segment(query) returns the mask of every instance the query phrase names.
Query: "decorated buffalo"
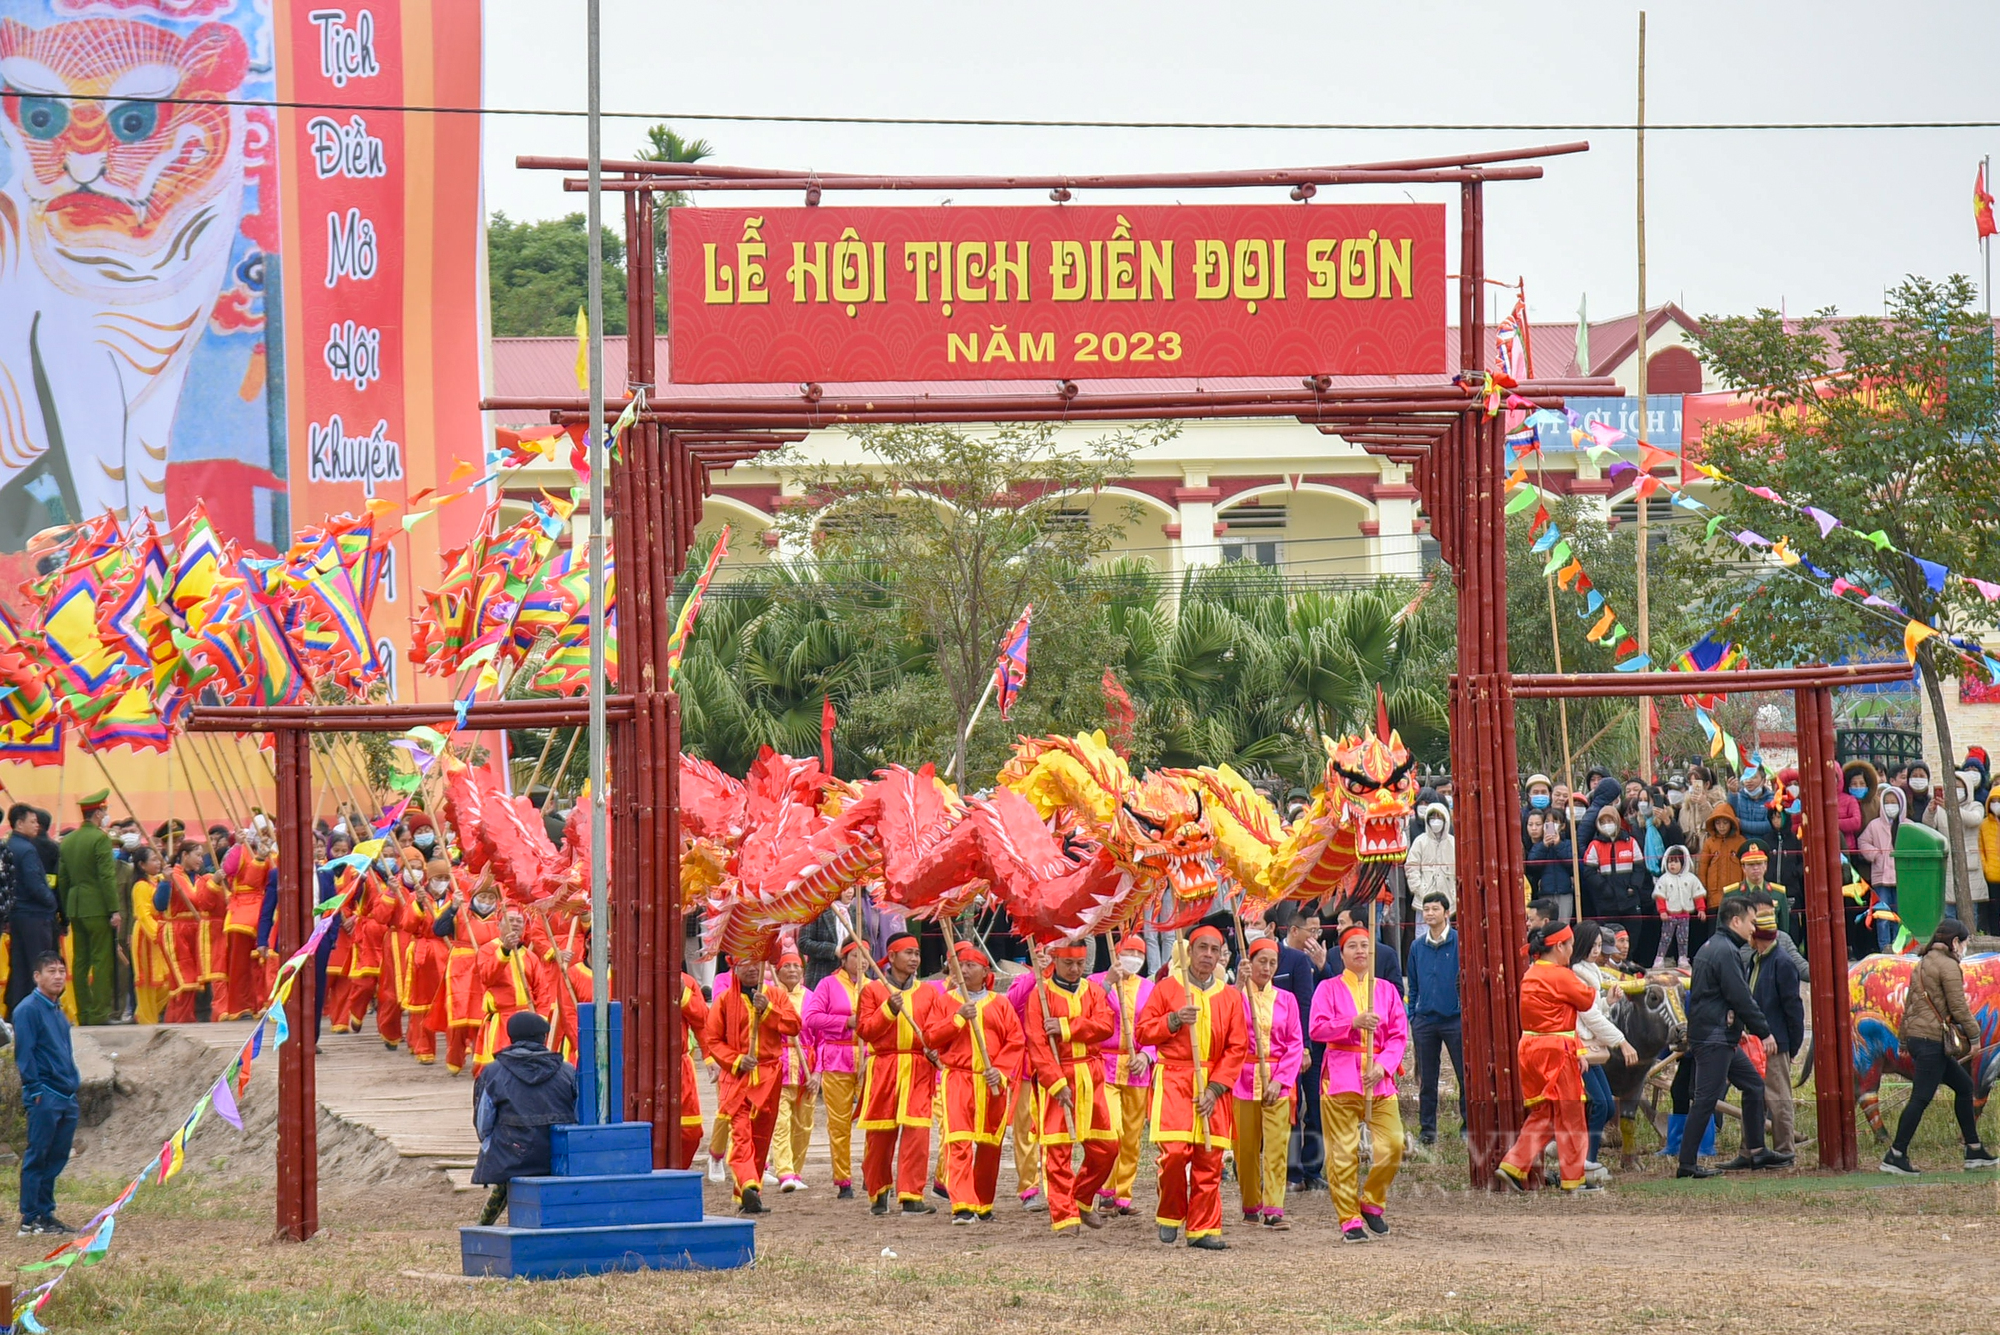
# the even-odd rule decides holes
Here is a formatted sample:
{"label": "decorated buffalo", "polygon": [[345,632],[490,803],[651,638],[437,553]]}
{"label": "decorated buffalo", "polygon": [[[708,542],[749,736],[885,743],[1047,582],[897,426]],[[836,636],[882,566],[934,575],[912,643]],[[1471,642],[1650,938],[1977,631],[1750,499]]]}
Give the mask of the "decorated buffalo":
{"label": "decorated buffalo", "polygon": [[1614,1050],[1604,1070],[1615,1097],[1622,1167],[1631,1168],[1636,1151],[1635,1128],[1641,1110],[1657,1123],[1657,1110],[1648,1094],[1651,1078],[1686,1047],[1685,979],[1676,972],[1660,969],[1641,979],[1626,979],[1619,985],[1623,993],[1609,1008],[1609,1018],[1623,1033],[1639,1058],[1637,1065],[1625,1065],[1621,1054]]}
{"label": "decorated buffalo", "polygon": [[[1879,1104],[1878,1086],[1885,1073],[1909,1079],[1914,1073],[1899,1036],[1914,963],[1913,956],[1877,954],[1850,965],[1849,976],[1853,1040],[1852,1056],[1858,1079],[1859,1105],[1879,1139],[1888,1135]],[[2000,954],[1983,953],[1969,956],[1963,962],[1965,997],[1980,1034],[1972,1068],[1978,1103],[1981,1108],[2000,1075]]]}

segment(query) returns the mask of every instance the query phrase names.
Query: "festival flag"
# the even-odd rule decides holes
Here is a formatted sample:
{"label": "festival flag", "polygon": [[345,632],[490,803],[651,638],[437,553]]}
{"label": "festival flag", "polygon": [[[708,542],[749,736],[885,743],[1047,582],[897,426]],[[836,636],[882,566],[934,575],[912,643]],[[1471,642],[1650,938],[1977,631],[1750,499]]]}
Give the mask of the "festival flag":
{"label": "festival flag", "polygon": [[1988,191],[1985,179],[1985,165],[1982,161],[1976,177],[1974,193],[1974,208],[1977,237],[1982,241],[2000,232],[2000,223],[1996,223],[1993,197]]}
{"label": "festival flag", "polygon": [[1005,720],[1027,677],[1032,613],[1032,604],[1025,609],[1003,643],[996,665],[994,680],[1000,717]]}
{"label": "festival flag", "polygon": [[97,712],[83,725],[82,744],[86,751],[95,752],[119,746],[162,753],[167,752],[171,743],[171,730],[156,708],[151,693],[145,685],[134,685],[116,697],[110,707]]}
{"label": "festival flag", "polygon": [[833,744],[837,718],[834,704],[830,692],[823,697],[821,721],[821,744],[822,770],[830,776],[833,772]]}
{"label": "festival flag", "polygon": [[683,603],[666,648],[666,670],[669,689],[673,689],[688,640],[715,571],[726,554],[730,529],[725,524],[689,596]]}
{"label": "festival flag", "polygon": [[590,329],[587,311],[581,304],[578,309],[574,325],[576,344],[574,368],[575,381],[579,392],[589,393],[589,339]]}

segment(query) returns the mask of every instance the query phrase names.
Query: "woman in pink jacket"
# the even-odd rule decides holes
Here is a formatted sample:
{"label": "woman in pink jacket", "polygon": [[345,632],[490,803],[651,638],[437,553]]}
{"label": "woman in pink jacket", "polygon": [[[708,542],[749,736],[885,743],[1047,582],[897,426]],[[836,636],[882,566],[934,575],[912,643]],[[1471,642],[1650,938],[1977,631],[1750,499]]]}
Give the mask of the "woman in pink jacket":
{"label": "woman in pink jacket", "polygon": [[[1408,1047],[1409,1029],[1402,996],[1394,984],[1373,974],[1374,942],[1368,929],[1355,925],[1339,937],[1344,973],[1317,985],[1308,1028],[1308,1038],[1325,1044],[1321,1109],[1327,1156],[1327,1176],[1345,1240],[1362,1243],[1389,1232],[1382,1210],[1404,1151],[1404,1134],[1397,1103],[1395,1078]],[[1365,1183],[1359,1183],[1360,1128],[1365,1118],[1371,1130],[1371,1169]]]}
{"label": "woman in pink jacket", "polygon": [[1152,993],[1153,981],[1140,975],[1145,963],[1145,942],[1135,933],[1118,942],[1112,969],[1092,976],[1091,981],[1105,988],[1116,1017],[1116,1028],[1101,1046],[1106,1093],[1119,1129],[1119,1153],[1110,1177],[1100,1191],[1098,1204],[1101,1211],[1130,1215],[1134,1210],[1132,1199],[1150,1095],[1153,1049],[1135,1044],[1136,1018]]}
{"label": "woman in pink jacket", "polygon": [[1273,984],[1278,966],[1277,941],[1267,935],[1249,943],[1241,989],[1250,1051],[1234,1089],[1235,1156],[1244,1222],[1288,1230],[1284,1215],[1288,1145],[1296,1089],[1304,1055],[1304,1035],[1296,997]]}
{"label": "woman in pink jacket", "polygon": [[851,938],[840,945],[840,968],[825,978],[808,994],[802,1009],[802,1033],[814,1071],[819,1074],[827,1115],[833,1178],[839,1199],[852,1199],[851,1134],[861,1095],[861,1062],[867,1049],[855,1029],[855,1005],[865,980],[867,942]]}

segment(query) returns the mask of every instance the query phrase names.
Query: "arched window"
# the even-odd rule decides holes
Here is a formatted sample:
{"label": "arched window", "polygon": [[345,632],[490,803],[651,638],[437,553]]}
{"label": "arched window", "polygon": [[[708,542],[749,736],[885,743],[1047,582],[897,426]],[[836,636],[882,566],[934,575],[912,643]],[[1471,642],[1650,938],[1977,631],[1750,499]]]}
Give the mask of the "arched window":
{"label": "arched window", "polygon": [[1703,384],[1701,365],[1694,353],[1683,346],[1665,348],[1649,357],[1647,363],[1647,394],[1697,394],[1702,392]]}

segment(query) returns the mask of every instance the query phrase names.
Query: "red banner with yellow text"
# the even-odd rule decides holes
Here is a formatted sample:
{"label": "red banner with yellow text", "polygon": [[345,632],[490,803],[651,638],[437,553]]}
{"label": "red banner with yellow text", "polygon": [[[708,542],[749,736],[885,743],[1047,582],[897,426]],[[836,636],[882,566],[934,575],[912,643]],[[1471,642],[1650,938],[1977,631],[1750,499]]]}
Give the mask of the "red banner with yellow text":
{"label": "red banner with yellow text", "polygon": [[1445,370],[1445,207],[1407,204],[1094,207],[679,208],[672,211],[671,380],[684,383],[1418,374]]}

